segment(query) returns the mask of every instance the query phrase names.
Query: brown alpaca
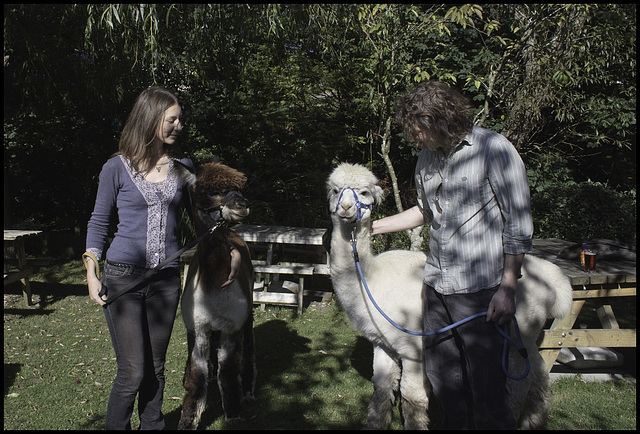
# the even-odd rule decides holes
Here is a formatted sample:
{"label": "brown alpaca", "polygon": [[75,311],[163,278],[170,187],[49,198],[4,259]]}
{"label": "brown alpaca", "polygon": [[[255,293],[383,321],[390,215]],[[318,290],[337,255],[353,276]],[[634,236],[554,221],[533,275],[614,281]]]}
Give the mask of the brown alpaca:
{"label": "brown alpaca", "polygon": [[[196,429],[205,410],[209,377],[209,363],[213,366],[212,376],[216,374],[226,420],[240,419],[241,401],[254,399],[255,371],[252,305],[253,269],[248,248],[240,236],[227,228],[219,228],[199,243],[190,264],[181,303],[182,317],[187,329],[188,347],[188,356],[183,383],[186,393],[178,429]],[[222,164],[210,163],[200,167],[195,175],[184,166],[180,168],[181,176],[188,184],[193,197],[194,219],[197,232],[202,233],[221,221],[236,222],[249,214],[248,201],[239,193],[246,180],[243,174]],[[229,277],[231,262],[230,257],[231,245],[241,254],[241,264],[234,282],[227,286],[220,287]]]}

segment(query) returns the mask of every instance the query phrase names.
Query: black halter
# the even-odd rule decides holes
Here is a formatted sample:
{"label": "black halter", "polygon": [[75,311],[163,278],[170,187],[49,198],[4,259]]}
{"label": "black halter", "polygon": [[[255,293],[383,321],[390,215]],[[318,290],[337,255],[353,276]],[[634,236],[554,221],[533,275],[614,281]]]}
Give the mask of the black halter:
{"label": "black halter", "polygon": [[198,207],[197,204],[193,207],[202,212],[211,216],[213,213],[217,212],[221,215],[215,220],[222,220],[222,210],[229,200],[234,196],[238,194],[238,189],[233,189],[227,193],[221,203],[217,206],[205,208]]}

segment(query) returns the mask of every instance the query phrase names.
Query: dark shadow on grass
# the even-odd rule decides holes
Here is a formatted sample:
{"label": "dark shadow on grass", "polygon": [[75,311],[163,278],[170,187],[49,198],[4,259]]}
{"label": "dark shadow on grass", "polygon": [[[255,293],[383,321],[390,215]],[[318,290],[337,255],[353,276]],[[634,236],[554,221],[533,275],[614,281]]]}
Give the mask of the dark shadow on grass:
{"label": "dark shadow on grass", "polygon": [[[319,420],[316,416],[328,403],[317,391],[326,387],[327,382],[338,384],[337,375],[342,373],[348,363],[337,368],[322,368],[327,354],[311,349],[312,341],[291,328],[289,322],[278,318],[261,324],[254,329],[256,353],[256,363],[258,372],[256,384],[255,402],[243,405],[243,421],[223,424],[222,429],[246,430],[257,429],[318,429],[330,427],[332,429],[362,429],[361,421],[354,422],[348,418],[336,420]],[[224,417],[216,382],[209,383],[207,406],[198,429],[210,429],[212,425]],[[357,370],[370,378],[371,366],[371,345],[364,339],[358,343],[354,356],[358,366]],[[175,429],[179,422],[181,406],[166,415],[167,429]],[[347,404],[360,408],[365,408],[370,396],[364,396],[362,402]],[[309,375],[323,371],[325,378]]]}
{"label": "dark shadow on grass", "polygon": [[31,308],[4,308],[4,316],[11,315],[16,315],[22,318],[30,316],[41,315],[49,315],[55,312],[51,309],[46,310],[36,306]]}
{"label": "dark shadow on grass", "polygon": [[45,306],[41,303],[36,303],[33,296],[35,293],[41,297],[38,291],[38,282],[30,282],[33,305],[27,306],[22,295],[22,290],[18,282],[16,282],[4,287],[4,295],[12,295],[11,299],[5,296],[4,315],[16,315],[21,318],[38,315],[49,315],[55,311],[52,309],[45,309]]}
{"label": "dark shadow on grass", "polygon": [[[99,415],[94,415],[89,419],[88,417],[86,421],[79,423],[79,425],[81,430],[104,430],[106,425],[106,414],[101,412]],[[106,407],[105,410],[106,412]]]}
{"label": "dark shadow on grass", "polygon": [[352,353],[350,357],[351,364],[362,377],[370,381],[373,375],[373,344],[365,338],[361,336],[358,336]]}
{"label": "dark shadow on grass", "polygon": [[87,285],[68,284],[48,282],[32,282],[31,287],[33,292],[40,295],[40,305],[47,305],[55,303],[57,301],[72,295],[79,296],[89,296],[89,293],[87,289]]}
{"label": "dark shadow on grass", "polygon": [[[37,299],[32,298],[34,302],[32,309],[43,308],[69,296],[88,296],[87,286],[83,284],[65,284],[50,282],[30,281],[31,293],[39,297],[39,302],[36,303]],[[4,294],[22,295],[22,291],[18,281],[4,287]],[[20,304],[25,305],[21,297]]]}
{"label": "dark shadow on grass", "polygon": [[19,372],[22,366],[21,364],[9,363],[4,363],[4,386],[3,384],[4,391],[5,398],[7,394]]}
{"label": "dark shadow on grass", "polygon": [[40,296],[39,308],[44,308],[70,296],[88,296],[87,286],[79,284],[66,284],[43,282],[32,282],[31,285],[33,293]]}
{"label": "dark shadow on grass", "polygon": [[[289,386],[285,385],[282,375],[291,369],[293,359],[297,354],[309,352],[309,339],[299,336],[296,332],[289,329],[286,322],[281,320],[273,320],[260,325],[254,328],[256,355],[256,362],[258,373],[256,384],[256,403],[243,406],[243,417],[247,420],[241,423],[225,424],[225,428],[249,429],[249,427],[260,429],[258,425],[253,425],[252,420],[264,418],[270,419],[272,424],[280,420],[288,420],[300,418],[299,423],[304,423],[303,413],[286,409],[279,411],[272,409],[268,401],[260,397],[263,388],[287,390]],[[224,417],[218,387],[214,377],[209,383],[207,401],[207,405],[198,429],[205,429],[215,422],[219,417]],[[175,429],[178,424],[182,407],[180,407],[165,416],[167,423],[167,429]],[[309,425],[298,425],[302,427],[314,428]],[[255,413],[262,414],[257,417]],[[291,389],[289,393],[295,393]]]}

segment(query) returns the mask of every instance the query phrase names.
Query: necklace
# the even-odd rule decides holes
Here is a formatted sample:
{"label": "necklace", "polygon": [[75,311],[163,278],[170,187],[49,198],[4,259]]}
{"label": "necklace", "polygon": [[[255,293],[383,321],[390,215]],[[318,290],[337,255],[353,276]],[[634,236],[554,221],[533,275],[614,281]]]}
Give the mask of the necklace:
{"label": "necklace", "polygon": [[156,165],[156,169],[158,173],[160,172],[162,167],[160,166],[166,165],[170,162],[168,161],[167,161],[163,163],[157,163]]}

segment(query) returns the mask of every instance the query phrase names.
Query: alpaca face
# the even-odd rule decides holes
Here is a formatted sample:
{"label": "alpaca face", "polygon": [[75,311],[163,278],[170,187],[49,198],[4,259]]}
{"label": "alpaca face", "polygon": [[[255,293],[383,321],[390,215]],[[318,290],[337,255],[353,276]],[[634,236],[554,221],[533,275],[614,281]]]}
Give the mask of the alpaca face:
{"label": "alpaca face", "polygon": [[192,173],[184,166],[179,167],[180,176],[189,186],[192,195],[195,218],[201,222],[207,227],[213,227],[218,221],[239,222],[249,214],[249,203],[240,191],[244,186],[246,178],[241,172],[219,163],[209,163],[199,167],[197,175]]}
{"label": "alpaca face", "polygon": [[194,204],[198,218],[207,226],[210,227],[220,220],[224,220],[228,222],[239,222],[249,214],[249,206],[248,202],[243,196],[240,191],[234,190],[226,192],[219,192],[215,191],[210,193],[206,191],[200,191],[195,198]]}
{"label": "alpaca face", "polygon": [[202,166],[198,170],[193,193],[194,206],[196,207],[198,216],[207,226],[211,226],[221,219],[230,222],[238,222],[249,214],[249,204],[240,191],[246,181],[246,177],[241,173],[227,166],[217,163],[210,163]]}
{"label": "alpaca face", "polygon": [[352,223],[358,220],[370,219],[371,213],[371,207],[382,200],[383,194],[381,187],[377,186],[378,180],[369,170],[362,166],[343,163],[336,168],[330,176],[327,182],[327,194],[329,201],[330,212],[334,215],[346,222]]}

